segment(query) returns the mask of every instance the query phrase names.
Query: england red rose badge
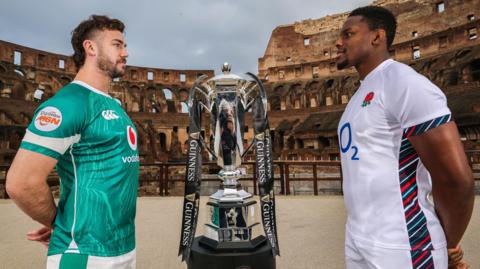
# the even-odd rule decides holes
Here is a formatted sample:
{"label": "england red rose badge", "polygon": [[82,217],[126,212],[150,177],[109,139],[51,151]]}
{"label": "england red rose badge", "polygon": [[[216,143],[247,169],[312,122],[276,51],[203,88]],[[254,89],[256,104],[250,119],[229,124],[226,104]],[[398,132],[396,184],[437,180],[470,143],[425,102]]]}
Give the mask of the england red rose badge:
{"label": "england red rose badge", "polygon": [[374,92],[369,92],[366,96],[361,106],[364,107],[366,107],[368,104],[369,106],[374,97]]}

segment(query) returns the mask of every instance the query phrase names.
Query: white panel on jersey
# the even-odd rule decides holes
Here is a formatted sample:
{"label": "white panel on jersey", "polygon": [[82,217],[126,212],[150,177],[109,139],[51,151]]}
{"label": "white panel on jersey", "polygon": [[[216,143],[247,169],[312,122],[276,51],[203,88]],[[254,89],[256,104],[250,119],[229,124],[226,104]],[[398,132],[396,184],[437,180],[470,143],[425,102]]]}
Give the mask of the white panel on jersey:
{"label": "white panel on jersey", "polygon": [[81,135],[79,134],[70,137],[62,138],[57,138],[41,136],[34,133],[28,130],[27,130],[25,135],[23,141],[48,148],[63,155],[66,151],[72,144],[77,143],[80,139]]}

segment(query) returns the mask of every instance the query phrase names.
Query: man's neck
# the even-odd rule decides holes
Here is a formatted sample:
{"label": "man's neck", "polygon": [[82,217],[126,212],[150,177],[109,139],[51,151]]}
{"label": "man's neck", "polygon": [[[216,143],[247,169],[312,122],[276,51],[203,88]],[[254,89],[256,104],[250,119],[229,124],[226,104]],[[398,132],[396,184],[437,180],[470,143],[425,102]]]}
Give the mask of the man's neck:
{"label": "man's neck", "polygon": [[99,70],[96,68],[89,67],[84,65],[79,71],[75,77],[74,80],[78,80],[84,82],[93,87],[107,94],[110,87],[111,81],[112,81],[110,77],[103,72]]}
{"label": "man's neck", "polygon": [[358,73],[359,74],[360,80],[364,80],[367,75],[372,71],[379,65],[386,60],[390,58],[390,56],[388,52],[384,52],[386,53],[373,54],[362,62],[362,63],[355,67]]}

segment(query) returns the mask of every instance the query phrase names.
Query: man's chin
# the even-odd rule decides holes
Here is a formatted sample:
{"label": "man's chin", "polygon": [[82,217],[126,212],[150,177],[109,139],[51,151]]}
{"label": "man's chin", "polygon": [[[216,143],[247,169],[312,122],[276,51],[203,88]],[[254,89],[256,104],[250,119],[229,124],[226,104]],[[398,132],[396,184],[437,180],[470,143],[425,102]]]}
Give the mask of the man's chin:
{"label": "man's chin", "polygon": [[122,78],[120,77],[124,76],[125,72],[125,70],[117,70],[111,74],[110,75],[112,79],[118,78]]}
{"label": "man's chin", "polygon": [[336,65],[338,70],[346,69],[346,68],[350,67],[348,61],[345,61],[341,62],[337,62]]}

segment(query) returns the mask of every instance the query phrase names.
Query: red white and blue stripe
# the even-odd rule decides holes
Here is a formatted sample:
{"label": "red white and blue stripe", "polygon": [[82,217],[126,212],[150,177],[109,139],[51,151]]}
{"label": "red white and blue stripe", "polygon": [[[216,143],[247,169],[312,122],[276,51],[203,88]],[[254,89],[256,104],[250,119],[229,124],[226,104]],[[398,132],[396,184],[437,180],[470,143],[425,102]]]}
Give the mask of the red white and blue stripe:
{"label": "red white and blue stripe", "polygon": [[411,248],[412,269],[433,269],[434,267],[431,251],[433,248],[429,231],[428,231],[426,218],[418,201],[417,172],[418,163],[420,160],[417,153],[408,139],[409,137],[421,134],[440,125],[450,121],[451,113],[405,129],[402,138],[399,155],[399,174],[400,186],[405,217],[408,235]]}

